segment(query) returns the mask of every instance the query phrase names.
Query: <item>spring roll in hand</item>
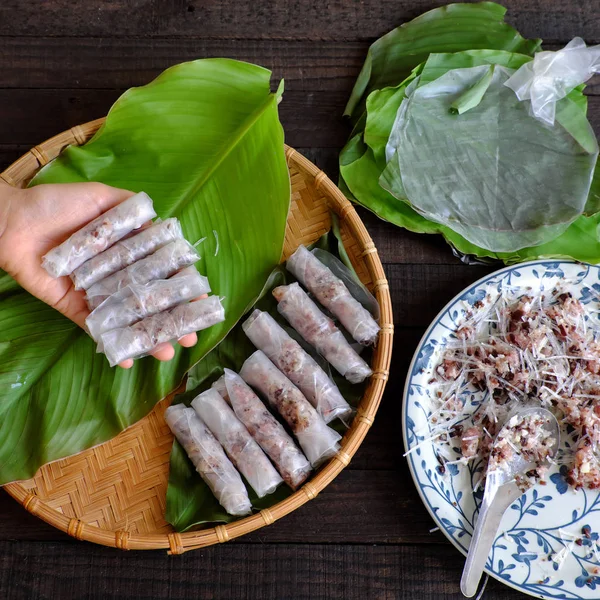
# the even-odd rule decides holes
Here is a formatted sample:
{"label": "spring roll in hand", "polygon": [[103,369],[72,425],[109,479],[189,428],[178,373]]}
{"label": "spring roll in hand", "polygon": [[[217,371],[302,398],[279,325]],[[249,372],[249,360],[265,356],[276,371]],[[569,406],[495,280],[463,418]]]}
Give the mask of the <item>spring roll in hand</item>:
{"label": "spring roll in hand", "polygon": [[261,392],[287,423],[296,437],[304,453],[314,468],[337,453],[341,436],[327,425],[297,387],[259,350],[250,356],[244,363],[240,372],[241,377],[250,385]]}
{"label": "spring roll in hand", "polygon": [[95,283],[147,256],[160,248],[177,239],[183,239],[183,233],[179,221],[175,218],[169,218],[162,222],[158,222],[134,235],[124,238],[103,252],[86,261],[71,274],[75,289],[81,289],[86,290]]}
{"label": "spring roll in hand", "polygon": [[297,386],[308,399],[327,423],[338,417],[343,418],[349,416],[352,409],[343,397],[335,384],[312,357],[294,340],[287,333],[268,313],[255,310],[242,325],[244,331],[255,346],[264,352],[271,361]]}
{"label": "spring roll in hand", "polygon": [[86,297],[91,311],[99,306],[104,300],[124,287],[133,284],[144,284],[156,279],[167,279],[181,269],[191,265],[198,261],[200,257],[195,248],[184,239],[178,239],[163,247],[145,258],[140,260],[96,283],[87,290]]}
{"label": "spring roll in hand", "polygon": [[166,310],[210,292],[210,288],[207,278],[199,274],[195,267],[189,267],[166,280],[157,280],[142,284],[132,284],[123,288],[108,298],[89,315],[86,320],[86,325],[91,336],[96,342],[104,332],[130,325],[144,318]]}
{"label": "spring roll in hand", "polygon": [[165,419],[170,429],[184,449],[200,475],[218,501],[229,514],[237,516],[248,515],[251,511],[251,505],[246,488],[239,474],[225,454],[224,450],[207,427],[196,413],[193,408],[186,408],[182,403],[168,407],[165,413]]}
{"label": "spring roll in hand", "polygon": [[[282,426],[253,391],[238,374],[225,368],[225,375],[221,378],[225,386],[225,393],[236,415],[245,426],[256,441],[273,462],[286,483],[294,490],[304,483],[311,471],[311,467],[308,461]],[[214,386],[216,389],[221,386]]]}
{"label": "spring roll in hand", "polygon": [[147,355],[153,348],[162,343],[176,340],[187,334],[205,329],[225,319],[224,309],[218,296],[211,296],[204,299],[182,305],[146,318],[131,326],[112,330],[100,335],[99,350],[105,352],[111,367],[129,358],[136,358]]}
{"label": "spring roll in hand", "polygon": [[132,231],[140,227],[146,222],[156,217],[152,201],[144,192],[140,192],[107,211],[70,236],[66,241],[49,251],[42,259],[42,266],[53,277],[69,275],[78,267],[91,258],[104,251]]}
{"label": "spring roll in hand", "polygon": [[301,245],[287,261],[286,267],[315,297],[321,304],[337,317],[344,327],[356,341],[364,345],[373,345],[376,341],[380,327],[370,313],[353,297],[345,284],[324,264],[311,252]]}
{"label": "spring roll in hand", "polygon": [[233,464],[246,479],[259,498],[272,493],[283,481],[267,457],[241,421],[237,417],[232,409],[218,392],[211,388],[197,396],[192,402],[192,406],[222,446]]}
{"label": "spring roll in hand", "polygon": [[343,334],[335,325],[331,319],[324,314],[297,283],[275,288],[272,293],[278,302],[278,311],[303,338],[310,344],[342,375],[352,383],[359,383],[371,375],[372,371],[368,365],[349,344]]}

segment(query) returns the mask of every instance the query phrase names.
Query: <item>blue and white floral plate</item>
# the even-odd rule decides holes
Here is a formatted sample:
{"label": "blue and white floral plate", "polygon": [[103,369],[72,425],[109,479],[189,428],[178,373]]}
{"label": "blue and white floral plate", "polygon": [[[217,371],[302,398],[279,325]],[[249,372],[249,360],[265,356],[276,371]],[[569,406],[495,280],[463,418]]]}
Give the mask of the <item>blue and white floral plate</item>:
{"label": "blue and white floral plate", "polygon": [[[432,390],[428,383],[445,344],[457,327],[467,307],[484,298],[491,285],[496,288],[503,284],[525,289],[548,290],[560,283],[584,303],[596,310],[600,293],[600,268],[573,262],[542,260],[505,268],[476,282],[451,301],[435,319],[420,342],[410,367],[404,394],[403,431],[406,449],[417,447],[407,457],[415,483],[425,505],[441,530],[462,553],[467,553],[482,491],[473,492],[473,484],[482,468],[481,464],[439,466],[433,443],[428,441],[428,418],[433,406]],[[541,598],[600,599],[600,492],[588,490],[573,491],[565,482],[566,467],[551,473],[546,485],[536,485],[511,506],[505,514],[486,566],[486,571],[495,578],[520,591]]]}

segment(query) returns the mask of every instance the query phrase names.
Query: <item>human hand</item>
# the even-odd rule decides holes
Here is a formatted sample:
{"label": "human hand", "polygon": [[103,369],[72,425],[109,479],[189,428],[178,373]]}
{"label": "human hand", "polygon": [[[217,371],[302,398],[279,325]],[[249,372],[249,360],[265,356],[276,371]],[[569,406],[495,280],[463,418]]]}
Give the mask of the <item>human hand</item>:
{"label": "human hand", "polygon": [[[111,208],[134,194],[131,192],[97,183],[61,184],[41,185],[26,189],[18,189],[0,183],[0,267],[11,275],[24,289],[62,313],[82,328],[90,312],[85,301],[85,293],[74,289],[70,277],[52,278],[41,266],[42,256],[69,237],[72,233]],[[158,360],[165,361],[174,358],[174,347],[167,342],[156,347],[152,353]],[[193,333],[180,338],[179,345],[186,347],[193,346],[197,341],[197,335]],[[134,363],[130,358],[119,365],[124,368],[130,368]]]}

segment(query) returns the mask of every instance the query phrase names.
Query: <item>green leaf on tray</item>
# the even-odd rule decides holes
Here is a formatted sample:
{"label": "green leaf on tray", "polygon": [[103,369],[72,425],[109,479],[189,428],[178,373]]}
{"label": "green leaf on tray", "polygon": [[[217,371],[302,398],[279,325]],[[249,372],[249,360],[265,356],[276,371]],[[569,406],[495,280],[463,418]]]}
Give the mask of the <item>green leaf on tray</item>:
{"label": "green leaf on tray", "polygon": [[270,71],[253,65],[226,59],[207,59],[182,64],[169,69],[147,86],[129,90],[114,104],[102,129],[84,147],[71,147],[38,174],[31,184],[58,182],[95,181],[150,194],[160,217],[178,216],[189,241],[205,240],[198,245],[202,258],[197,268],[209,277],[214,292],[224,298],[226,321],[199,334],[199,342],[193,349],[178,349],[172,362],[160,363],[151,358],[139,360],[131,370],[110,368],[104,356],[97,354],[92,340],[71,322],[18,287],[5,273],[0,275],[0,385],[3,391],[0,401],[0,484],[32,476],[42,464],[76,453],[110,439],[148,413],[158,401],[176,388],[188,370],[214,348],[254,303],[273,268],[280,260],[290,199],[290,185],[277,106],[283,89],[270,93]]}
{"label": "green leaf on tray", "polygon": [[[215,499],[208,487],[200,477],[179,443],[175,439],[171,455],[169,479],[167,494],[166,519],[179,533],[204,525],[232,522],[238,518],[227,514]],[[200,362],[190,370],[185,393],[175,397],[174,403],[184,402],[187,406],[200,393],[205,390],[228,368],[238,372],[246,358],[256,350],[243,332],[240,321],[223,341]],[[351,385],[336,373],[332,373],[328,366],[285,322],[277,311],[277,304],[271,293],[274,287],[295,281],[292,275],[282,267],[278,267],[271,273],[255,307],[268,312],[311,353],[324,369],[329,371],[347,401],[357,407],[366,385]],[[274,493],[259,499],[246,483],[253,508],[257,510],[270,507],[289,496],[293,491],[282,484]],[[345,251],[334,220],[332,231],[321,238],[316,245],[344,260]],[[342,433],[345,427],[338,421],[330,425]]]}
{"label": "green leaf on tray", "polygon": [[426,61],[430,53],[449,52],[478,49],[501,49],[516,53],[531,55],[540,48],[541,40],[526,40],[512,27],[504,22],[506,8],[493,2],[483,2],[478,4],[456,3],[431,10],[391,31],[372,44],[346,107],[344,114],[356,121],[363,112],[367,96],[373,90],[395,85],[407,78],[414,67]]}

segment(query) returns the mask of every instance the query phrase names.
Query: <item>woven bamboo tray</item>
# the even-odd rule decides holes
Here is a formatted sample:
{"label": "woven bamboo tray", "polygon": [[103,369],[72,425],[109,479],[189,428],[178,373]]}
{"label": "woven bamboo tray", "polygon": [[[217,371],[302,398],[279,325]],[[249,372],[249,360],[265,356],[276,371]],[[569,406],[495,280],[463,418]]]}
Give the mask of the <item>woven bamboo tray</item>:
{"label": "woven bamboo tray", "polygon": [[[373,374],[352,425],[342,440],[341,449],[313,478],[294,494],[270,508],[229,524],[187,533],[175,533],[164,518],[172,436],[162,416],[173,396],[163,399],[149,415],[108,442],[69,458],[56,461],[42,467],[33,479],[6,485],[5,490],[34,515],[77,539],[122,549],[166,549],[173,554],[224,542],[271,524],[316,497],[349,463],[373,422],[388,378],[393,338],[393,322],[389,287],[375,246],[354,208],[327,176],[293,148],[286,147],[286,156],[292,183],[292,201],[284,245],[284,260],[301,244],[312,243],[330,228],[330,210],[339,214],[344,244],[360,278],[375,294],[381,308],[381,334],[372,359]],[[66,146],[83,144],[95,134],[105,119],[99,119],[64,132],[33,148],[0,175],[3,180],[13,186],[24,187],[38,169],[56,157]]]}

